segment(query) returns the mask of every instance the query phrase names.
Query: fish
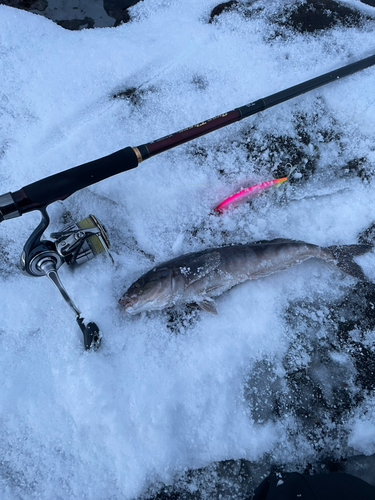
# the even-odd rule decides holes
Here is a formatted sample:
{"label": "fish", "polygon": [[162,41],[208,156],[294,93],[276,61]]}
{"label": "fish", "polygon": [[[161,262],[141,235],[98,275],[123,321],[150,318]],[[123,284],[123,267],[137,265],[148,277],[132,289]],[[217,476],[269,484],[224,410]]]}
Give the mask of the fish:
{"label": "fish", "polygon": [[287,269],[291,266],[312,258],[320,259],[335,266],[345,273],[363,281],[367,279],[361,267],[352,258],[366,253],[373,248],[373,243],[323,247],[302,241],[278,238],[270,241],[262,241],[250,244],[224,246],[185,254],[162,263],[144,274],[131,285],[118,302],[128,314],[136,314],[144,311],[159,310],[180,304],[197,304],[201,309],[213,314],[218,314],[214,298],[226,292],[235,286],[246,281],[262,278]]}
{"label": "fish", "polygon": [[220,214],[227,210],[231,207],[236,206],[246,201],[251,197],[259,193],[272,186],[279,185],[288,180],[288,177],[281,178],[268,181],[245,188],[227,198],[214,208],[214,211]]}

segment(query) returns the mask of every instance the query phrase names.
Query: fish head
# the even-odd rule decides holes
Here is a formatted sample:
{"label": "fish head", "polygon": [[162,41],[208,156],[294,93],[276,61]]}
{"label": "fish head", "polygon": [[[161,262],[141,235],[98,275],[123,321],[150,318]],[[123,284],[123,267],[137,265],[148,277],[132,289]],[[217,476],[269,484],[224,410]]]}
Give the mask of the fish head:
{"label": "fish head", "polygon": [[142,276],[132,284],[119,301],[119,304],[123,306],[128,314],[136,314],[148,310],[160,310],[172,304],[173,296],[172,280],[173,276],[173,270],[166,267],[155,268]]}

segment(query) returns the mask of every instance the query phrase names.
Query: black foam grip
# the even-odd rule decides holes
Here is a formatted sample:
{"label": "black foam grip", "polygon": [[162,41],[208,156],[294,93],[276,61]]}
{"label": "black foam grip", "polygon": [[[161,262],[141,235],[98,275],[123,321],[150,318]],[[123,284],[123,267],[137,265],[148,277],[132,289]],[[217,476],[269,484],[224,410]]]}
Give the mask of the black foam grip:
{"label": "black foam grip", "polygon": [[45,178],[24,187],[20,191],[24,192],[31,203],[35,206],[40,206],[47,205],[55,201],[65,199],[76,191],[127,170],[137,167],[138,163],[137,157],[132,147],[128,147],[107,156],[64,171]]}

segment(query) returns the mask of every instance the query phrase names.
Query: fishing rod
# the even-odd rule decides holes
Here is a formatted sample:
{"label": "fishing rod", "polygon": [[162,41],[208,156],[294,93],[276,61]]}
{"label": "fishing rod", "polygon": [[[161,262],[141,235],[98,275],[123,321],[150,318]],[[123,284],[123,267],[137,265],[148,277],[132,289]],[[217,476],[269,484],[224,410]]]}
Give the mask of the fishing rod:
{"label": "fishing rod", "polygon": [[363,59],[258,100],[148,143],[135,147],[127,147],[105,157],[86,163],[47,177],[23,187],[16,191],[0,195],[0,222],[17,217],[34,210],[40,210],[43,219],[25,244],[21,257],[21,268],[24,273],[31,276],[47,276],[54,283],[69,306],[76,313],[76,320],[84,336],[85,349],[95,348],[100,345],[101,337],[97,325],[91,322],[86,326],[79,310],[64,288],[56,271],[64,262],[73,267],[93,258],[104,251],[109,254],[109,241],[105,228],[96,217],[92,215],[75,224],[71,222],[59,231],[50,235],[55,241],[41,239],[49,223],[46,207],[57,200],[64,200],[79,190],[118,174],[136,167],[143,161],[156,155],[258,113],[264,110],[369,67],[375,65],[375,54]]}

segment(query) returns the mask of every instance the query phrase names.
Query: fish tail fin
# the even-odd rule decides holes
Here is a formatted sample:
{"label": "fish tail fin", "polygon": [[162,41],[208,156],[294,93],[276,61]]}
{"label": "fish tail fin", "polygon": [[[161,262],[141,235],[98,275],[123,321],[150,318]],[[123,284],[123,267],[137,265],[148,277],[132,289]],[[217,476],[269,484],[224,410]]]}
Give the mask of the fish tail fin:
{"label": "fish tail fin", "polygon": [[367,281],[368,279],[359,265],[353,261],[353,257],[362,255],[368,252],[373,248],[373,244],[368,243],[364,244],[359,244],[336,246],[330,246],[326,248],[331,254],[334,260],[332,263],[334,264],[341,270],[347,274],[356,278],[363,281]]}

